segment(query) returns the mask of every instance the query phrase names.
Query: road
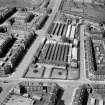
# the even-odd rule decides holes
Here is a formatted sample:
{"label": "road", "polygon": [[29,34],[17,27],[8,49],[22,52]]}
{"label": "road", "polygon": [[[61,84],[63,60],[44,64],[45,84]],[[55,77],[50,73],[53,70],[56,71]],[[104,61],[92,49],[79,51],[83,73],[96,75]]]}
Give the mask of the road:
{"label": "road", "polygon": [[85,26],[83,25],[82,24],[80,31],[80,81],[85,81],[85,82],[90,80],[86,79],[86,75],[85,62],[85,56],[84,43],[84,34],[85,34],[84,30]]}

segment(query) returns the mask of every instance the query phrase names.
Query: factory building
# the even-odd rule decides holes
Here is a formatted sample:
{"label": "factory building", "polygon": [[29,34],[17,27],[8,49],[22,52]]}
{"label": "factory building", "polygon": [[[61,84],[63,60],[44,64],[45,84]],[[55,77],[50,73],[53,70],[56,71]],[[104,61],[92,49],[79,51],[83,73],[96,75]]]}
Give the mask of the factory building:
{"label": "factory building", "polygon": [[51,40],[46,40],[43,45],[42,43],[39,47],[40,47],[37,52],[39,53],[35,54],[36,55],[38,56],[38,62],[41,63],[50,64],[60,66],[65,66],[67,64],[72,67],[73,67],[77,68],[78,62],[78,56],[77,58],[78,52],[78,48],[71,43],[72,44],[67,43],[59,42]]}
{"label": "factory building", "polygon": [[71,61],[72,51],[72,44],[70,44],[70,46],[68,56],[68,62],[70,65]]}
{"label": "factory building", "polygon": [[73,45],[76,47],[78,47],[79,43],[78,39],[75,38],[73,41]]}
{"label": "factory building", "polygon": [[71,27],[73,26],[69,25],[68,26],[66,34],[66,37],[69,38],[70,37],[71,29]]}
{"label": "factory building", "polygon": [[71,67],[76,67],[77,69],[78,63],[77,50],[78,50],[77,47],[73,47],[72,49],[72,53],[71,57],[72,55],[71,60]]}
{"label": "factory building", "polygon": [[[77,19],[73,17],[69,17],[67,16],[63,17],[63,15],[59,16],[56,16],[55,19],[51,24],[47,31],[48,34],[53,38],[57,40],[56,37],[60,38],[59,37],[62,39],[64,38],[68,40],[67,42],[70,43],[68,42],[73,42],[74,40],[75,39],[79,37],[78,32],[79,34],[79,27],[80,29],[79,21],[77,21]],[[65,18],[65,23],[64,21]]]}
{"label": "factory building", "polygon": [[75,36],[76,26],[72,26],[71,33],[69,38],[71,39],[69,40],[73,40]]}
{"label": "factory building", "polygon": [[44,46],[43,51],[40,55],[39,58],[39,62],[51,64],[49,63],[53,64],[60,65],[65,65],[66,62],[67,64],[67,57],[69,49],[69,44],[57,43],[59,42],[53,41],[46,41],[46,44]]}

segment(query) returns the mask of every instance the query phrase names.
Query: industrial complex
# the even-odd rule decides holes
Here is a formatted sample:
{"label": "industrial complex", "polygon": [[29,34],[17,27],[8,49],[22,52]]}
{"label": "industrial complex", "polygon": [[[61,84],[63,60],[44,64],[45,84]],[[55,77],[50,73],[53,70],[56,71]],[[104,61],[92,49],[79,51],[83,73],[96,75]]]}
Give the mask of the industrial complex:
{"label": "industrial complex", "polygon": [[31,1],[24,0],[18,1],[20,0],[0,0],[0,105],[105,105],[105,1],[103,0],[29,0]]}

